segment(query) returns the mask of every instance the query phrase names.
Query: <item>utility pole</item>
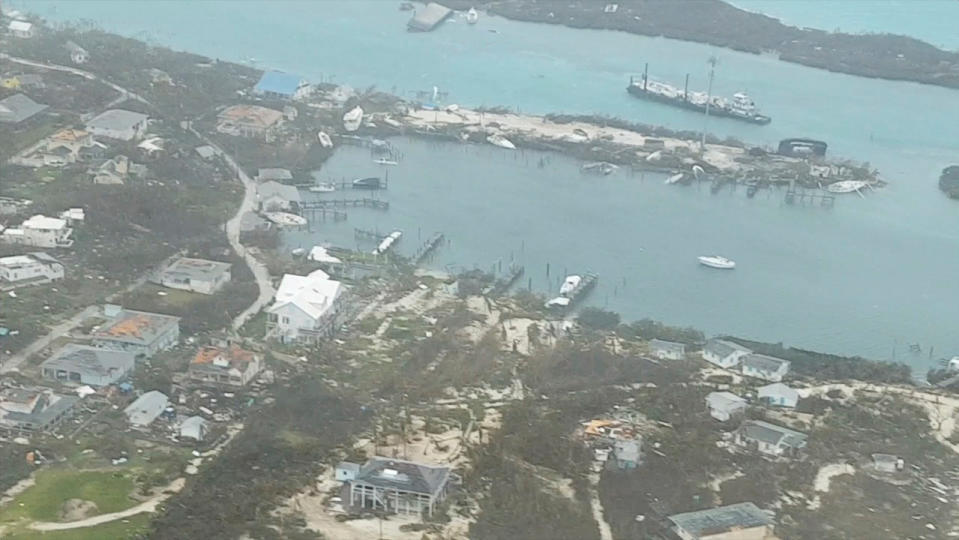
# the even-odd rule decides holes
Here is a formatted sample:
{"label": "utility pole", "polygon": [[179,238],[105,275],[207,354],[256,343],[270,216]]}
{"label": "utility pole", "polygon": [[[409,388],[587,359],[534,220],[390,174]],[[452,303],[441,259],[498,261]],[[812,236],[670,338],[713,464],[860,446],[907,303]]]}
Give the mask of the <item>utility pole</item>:
{"label": "utility pole", "polygon": [[715,65],[719,62],[716,56],[710,56],[708,60],[710,67],[707,91],[707,98],[705,110],[704,127],[702,132],[701,147],[701,153],[705,153],[706,133],[711,102],[711,92],[714,76]]}

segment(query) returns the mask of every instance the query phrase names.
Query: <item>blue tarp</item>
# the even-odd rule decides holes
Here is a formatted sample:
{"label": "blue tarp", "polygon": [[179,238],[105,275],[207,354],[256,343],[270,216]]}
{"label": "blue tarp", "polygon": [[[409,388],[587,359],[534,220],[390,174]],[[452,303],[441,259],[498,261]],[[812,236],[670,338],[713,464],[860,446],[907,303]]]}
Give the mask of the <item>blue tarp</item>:
{"label": "blue tarp", "polygon": [[268,71],[264,73],[254,89],[258,93],[269,93],[276,94],[288,97],[293,97],[303,78],[297,75],[275,71]]}

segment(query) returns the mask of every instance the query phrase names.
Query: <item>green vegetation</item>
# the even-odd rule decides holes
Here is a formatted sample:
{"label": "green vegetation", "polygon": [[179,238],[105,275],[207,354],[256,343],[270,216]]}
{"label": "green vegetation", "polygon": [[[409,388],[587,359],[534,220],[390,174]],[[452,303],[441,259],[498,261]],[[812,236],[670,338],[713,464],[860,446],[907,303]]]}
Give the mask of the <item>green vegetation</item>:
{"label": "green vegetation", "polygon": [[115,512],[132,507],[136,503],[129,497],[134,488],[134,481],[129,473],[122,471],[113,472],[101,471],[80,471],[63,468],[49,468],[38,471],[35,476],[36,485],[28,489],[15,499],[15,501],[0,511],[0,523],[11,522],[24,517],[39,521],[59,521],[62,506],[68,499],[81,499],[95,503],[100,514]]}
{"label": "green vegetation", "polygon": [[621,335],[630,336],[646,340],[658,339],[682,343],[689,345],[695,345],[703,343],[705,339],[704,333],[691,327],[674,327],[649,319],[643,319],[621,326],[616,332]]}
{"label": "green vegetation", "polygon": [[29,530],[11,531],[6,532],[4,538],[11,540],[102,540],[106,539],[117,540],[131,540],[143,538],[149,530],[149,514],[136,514],[131,517],[97,526],[57,531],[42,532]]}
{"label": "green vegetation", "polygon": [[603,330],[607,331],[615,329],[620,324],[620,317],[618,313],[613,312],[599,308],[591,307],[586,307],[581,310],[576,319],[579,324],[585,328],[593,330]]}

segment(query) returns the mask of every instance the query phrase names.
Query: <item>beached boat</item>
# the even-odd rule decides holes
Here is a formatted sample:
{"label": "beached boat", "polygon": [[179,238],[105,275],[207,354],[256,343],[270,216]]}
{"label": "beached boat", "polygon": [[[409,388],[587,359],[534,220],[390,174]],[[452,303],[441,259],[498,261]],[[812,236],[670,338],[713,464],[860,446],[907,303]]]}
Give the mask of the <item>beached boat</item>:
{"label": "beached boat", "polygon": [[264,213],[264,217],[270,221],[281,227],[295,227],[304,226],[308,223],[306,219],[300,216],[294,214],[283,212],[269,212]]}
{"label": "beached boat", "polygon": [[761,125],[769,124],[772,119],[768,116],[760,114],[753,99],[745,92],[734,93],[731,99],[715,96],[702,92],[690,91],[686,88],[679,88],[665,83],[649,80],[646,73],[639,80],[631,79],[627,91],[632,95],[636,97],[664,103],[699,112],[708,112],[711,116],[731,118]]}
{"label": "beached boat", "polygon": [[394,231],[383,239],[380,243],[372,252],[375,255],[383,254],[384,253],[391,249],[394,244],[399,240],[402,235],[402,231]]}
{"label": "beached boat", "polygon": [[320,143],[323,148],[333,148],[333,143],[331,139],[327,133],[320,131],[318,134],[318,138]]}
{"label": "beached boat", "polygon": [[335,184],[331,183],[327,183],[319,183],[315,185],[308,188],[308,191],[316,193],[322,193],[335,192],[336,188]]}
{"label": "beached boat", "polygon": [[717,256],[702,256],[698,257],[699,263],[705,266],[720,269],[734,269],[737,264],[733,261],[724,257],[716,255]]}
{"label": "beached boat", "polygon": [[514,150],[516,149],[515,145],[505,137],[499,134],[494,134],[487,137],[487,141],[495,146],[507,149]]}
{"label": "beached boat", "polygon": [[373,160],[374,163],[380,165],[392,166],[399,165],[397,161],[386,158],[378,158]]}
{"label": "beached boat", "polygon": [[363,109],[358,106],[344,114],[343,119],[344,129],[349,132],[356,131],[361,125],[363,118]]}
{"label": "beached boat", "polygon": [[842,194],[846,193],[857,192],[870,184],[866,181],[850,180],[840,181],[829,185],[826,189],[831,193]]}
{"label": "beached boat", "polygon": [[476,24],[478,20],[479,16],[478,11],[472,7],[467,11],[466,18],[467,23],[472,24]]}
{"label": "beached boat", "polygon": [[381,185],[381,181],[379,177],[367,177],[354,180],[352,183],[353,189],[366,189],[375,190],[380,189]]}

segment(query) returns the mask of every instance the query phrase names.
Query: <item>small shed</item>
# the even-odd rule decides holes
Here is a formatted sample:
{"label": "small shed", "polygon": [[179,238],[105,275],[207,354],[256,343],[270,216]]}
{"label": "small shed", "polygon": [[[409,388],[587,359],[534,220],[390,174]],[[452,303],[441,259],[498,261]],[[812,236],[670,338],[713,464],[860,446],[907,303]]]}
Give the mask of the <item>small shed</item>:
{"label": "small shed", "polygon": [[208,424],[206,420],[199,416],[191,416],[183,421],[179,427],[179,437],[182,439],[192,439],[196,441],[200,441],[204,440],[208,432]]}

